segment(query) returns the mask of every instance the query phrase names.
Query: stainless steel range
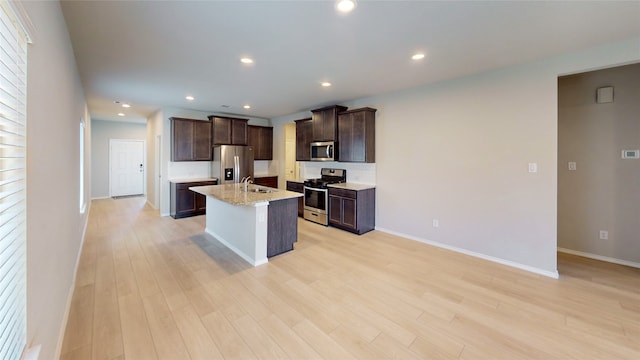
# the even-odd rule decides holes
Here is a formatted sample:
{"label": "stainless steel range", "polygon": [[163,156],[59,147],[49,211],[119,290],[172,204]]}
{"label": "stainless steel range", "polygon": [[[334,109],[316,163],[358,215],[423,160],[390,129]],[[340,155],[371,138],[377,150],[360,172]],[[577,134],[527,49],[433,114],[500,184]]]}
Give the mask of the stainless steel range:
{"label": "stainless steel range", "polygon": [[341,169],[321,168],[321,178],[304,180],[304,218],[311,221],[327,226],[328,224],[328,192],[327,185],[346,182],[346,169]]}

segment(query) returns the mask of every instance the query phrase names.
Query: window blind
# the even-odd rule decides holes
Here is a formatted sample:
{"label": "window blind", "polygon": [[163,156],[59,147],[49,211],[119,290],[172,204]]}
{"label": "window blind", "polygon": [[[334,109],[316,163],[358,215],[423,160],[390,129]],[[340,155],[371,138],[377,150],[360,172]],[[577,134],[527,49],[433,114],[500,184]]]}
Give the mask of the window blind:
{"label": "window blind", "polygon": [[10,7],[6,1],[1,1],[0,22],[0,359],[19,359],[26,345],[26,126],[26,82],[27,38]]}

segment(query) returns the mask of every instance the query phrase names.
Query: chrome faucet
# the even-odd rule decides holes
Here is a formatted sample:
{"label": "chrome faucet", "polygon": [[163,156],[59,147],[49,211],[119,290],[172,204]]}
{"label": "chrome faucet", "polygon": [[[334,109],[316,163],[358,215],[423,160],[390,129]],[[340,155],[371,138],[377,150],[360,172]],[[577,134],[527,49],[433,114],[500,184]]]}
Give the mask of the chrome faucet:
{"label": "chrome faucet", "polygon": [[249,183],[253,183],[252,179],[251,181],[251,176],[245,176],[247,177],[243,177],[241,181],[244,185],[244,191],[248,191],[248,185]]}

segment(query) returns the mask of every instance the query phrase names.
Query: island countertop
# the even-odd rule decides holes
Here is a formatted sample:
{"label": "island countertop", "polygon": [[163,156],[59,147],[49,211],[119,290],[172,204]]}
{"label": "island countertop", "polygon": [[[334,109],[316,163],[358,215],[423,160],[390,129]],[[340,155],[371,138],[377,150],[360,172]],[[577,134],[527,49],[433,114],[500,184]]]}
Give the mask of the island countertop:
{"label": "island countertop", "polygon": [[[230,204],[238,206],[243,206],[266,202],[302,197],[303,194],[290,191],[277,189],[250,184],[248,188],[250,191],[244,191],[244,184],[240,183],[228,184],[190,187],[189,189],[195,192],[206,196],[210,196]],[[261,192],[251,191],[255,189],[264,189],[271,192]]]}

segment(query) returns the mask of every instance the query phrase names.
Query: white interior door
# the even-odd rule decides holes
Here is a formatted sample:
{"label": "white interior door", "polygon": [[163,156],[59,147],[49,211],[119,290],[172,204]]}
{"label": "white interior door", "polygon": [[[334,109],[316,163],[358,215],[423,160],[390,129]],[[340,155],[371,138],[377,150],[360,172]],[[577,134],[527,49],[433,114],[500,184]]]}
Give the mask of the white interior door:
{"label": "white interior door", "polygon": [[296,129],[295,124],[285,124],[285,180],[291,180],[299,178],[299,172],[296,160]]}
{"label": "white interior door", "polygon": [[110,191],[112,197],[116,196],[139,195],[144,194],[145,171],[145,142],[141,140],[120,140],[110,139]]}
{"label": "white interior door", "polygon": [[156,210],[160,208],[161,200],[161,185],[162,175],[161,177],[162,171],[162,135],[156,135],[155,158],[155,176],[154,174],[155,182],[154,184],[155,194],[154,202]]}

